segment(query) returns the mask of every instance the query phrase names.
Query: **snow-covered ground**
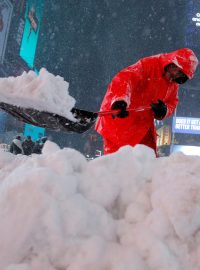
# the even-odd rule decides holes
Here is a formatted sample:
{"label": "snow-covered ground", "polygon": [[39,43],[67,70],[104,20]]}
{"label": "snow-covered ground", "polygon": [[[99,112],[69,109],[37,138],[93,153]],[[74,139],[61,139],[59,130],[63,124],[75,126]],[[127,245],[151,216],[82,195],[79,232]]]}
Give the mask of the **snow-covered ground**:
{"label": "snow-covered ground", "polygon": [[[16,156],[6,152],[0,151],[0,270],[174,270],[200,270],[200,157],[186,156],[181,153],[174,153],[169,157],[156,159],[153,150],[144,146],[128,147],[121,148],[118,152],[89,161],[80,153],[70,148],[60,149],[54,142],[47,141],[43,149],[42,155],[25,156],[21,155]],[[18,77],[0,78],[0,101],[24,107],[53,112],[68,117],[72,117],[70,111],[76,101],[69,95],[67,82],[61,77],[48,73],[45,69],[41,69],[38,77],[31,71]]]}
{"label": "snow-covered ground", "polygon": [[200,157],[186,156],[181,153],[176,153],[168,157],[156,159],[153,150],[144,146],[128,147],[121,148],[117,153],[101,157],[88,162],[83,155],[70,148],[61,149],[55,144],[48,141],[43,149],[43,154],[30,157],[20,155],[16,156],[5,152],[0,152],[0,270],[7,270],[170,270],[200,270]]}
{"label": "snow-covered ground", "polygon": [[74,107],[75,103],[75,99],[69,95],[68,89],[69,87],[69,83],[65,81],[62,77],[51,74],[46,69],[42,68],[37,76],[34,71],[25,72],[20,76],[16,77],[0,78],[0,102],[3,102],[27,108],[32,108],[36,109],[40,111],[45,111],[55,113],[66,117],[71,120],[75,120],[70,111]]}

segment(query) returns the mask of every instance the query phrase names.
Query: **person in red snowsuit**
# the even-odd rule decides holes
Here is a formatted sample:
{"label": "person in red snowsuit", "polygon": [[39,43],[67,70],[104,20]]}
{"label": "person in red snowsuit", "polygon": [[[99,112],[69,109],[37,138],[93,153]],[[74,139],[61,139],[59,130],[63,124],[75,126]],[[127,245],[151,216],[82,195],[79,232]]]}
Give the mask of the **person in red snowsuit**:
{"label": "person in red snowsuit", "polygon": [[[101,106],[100,111],[115,110],[117,114],[113,111],[113,115],[100,116],[97,120],[95,128],[97,132],[101,134],[104,140],[104,154],[112,153],[116,151],[121,147],[127,145],[135,146],[137,144],[143,144],[152,148],[156,151],[156,131],[154,123],[154,119],[161,120],[172,115],[178,103],[178,94],[179,84],[185,83],[188,79],[192,79],[198,64],[198,60],[193,51],[187,48],[183,48],[172,52],[143,58],[134,64],[125,68],[117,74],[112,80],[109,85]],[[148,108],[137,112],[130,109],[136,109],[141,107]]]}

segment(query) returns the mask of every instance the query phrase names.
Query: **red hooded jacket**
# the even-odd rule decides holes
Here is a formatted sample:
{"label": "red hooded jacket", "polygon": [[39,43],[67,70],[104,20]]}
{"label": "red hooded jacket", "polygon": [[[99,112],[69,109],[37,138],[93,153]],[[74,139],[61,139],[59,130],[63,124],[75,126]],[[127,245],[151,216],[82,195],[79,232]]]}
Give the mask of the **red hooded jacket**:
{"label": "red hooded jacket", "polygon": [[[113,103],[118,100],[124,100],[128,103],[127,109],[137,108],[143,106],[147,106],[158,101],[158,99],[162,100],[167,106],[167,117],[171,116],[178,103],[178,94],[179,84],[172,82],[164,75],[164,67],[169,64],[172,63],[176,64],[191,80],[198,64],[198,60],[193,51],[187,48],[185,48],[170,53],[157,55],[141,59],[136,63],[120,71],[112,80],[108,87],[108,89],[101,106],[101,111],[110,110]],[[95,128],[103,137],[119,147],[129,144],[133,146],[137,144],[142,140],[149,129],[153,131],[155,141],[156,139],[156,135],[154,123],[154,116],[152,110],[145,110],[147,111],[133,112],[129,112],[129,116],[125,118],[117,118],[113,119],[111,115],[99,117],[96,124]]]}

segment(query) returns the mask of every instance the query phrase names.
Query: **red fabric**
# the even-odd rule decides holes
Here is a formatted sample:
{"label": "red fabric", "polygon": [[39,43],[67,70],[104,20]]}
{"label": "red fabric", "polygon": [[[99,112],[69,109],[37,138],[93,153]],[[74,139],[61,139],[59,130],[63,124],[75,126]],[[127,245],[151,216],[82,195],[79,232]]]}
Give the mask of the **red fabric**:
{"label": "red fabric", "polygon": [[[156,147],[156,143],[154,134],[152,130],[149,130],[138,144],[142,144],[147,146],[151,148],[155,151],[156,156],[157,156]],[[115,152],[122,146],[119,145],[115,145],[113,142],[106,139],[104,139],[104,153],[105,155],[108,154]],[[128,145],[134,146],[136,146],[132,144],[130,144]]]}
{"label": "red fabric", "polygon": [[[103,100],[100,111],[110,110],[113,103],[117,100],[122,100],[126,101],[128,105],[128,109],[136,108],[142,106],[147,106],[154,102],[157,102],[160,98],[167,106],[167,113],[166,117],[169,117],[173,112],[178,102],[178,84],[170,81],[164,76],[164,67],[170,63],[174,63],[179,66],[188,77],[192,78],[198,63],[198,61],[194,53],[190,49],[184,48],[168,54],[162,54],[145,58],[119,72],[112,80],[108,87],[107,92]],[[129,112],[129,116],[125,118],[117,118],[113,119],[111,115],[99,117],[96,124],[95,129],[108,141],[119,148],[120,147],[126,145],[135,145],[141,142],[148,130],[151,130],[154,135],[154,141],[156,141],[156,137],[153,112],[150,109],[145,111],[137,112]],[[154,146],[154,150],[156,151],[156,146]],[[146,145],[149,143],[146,140]]]}

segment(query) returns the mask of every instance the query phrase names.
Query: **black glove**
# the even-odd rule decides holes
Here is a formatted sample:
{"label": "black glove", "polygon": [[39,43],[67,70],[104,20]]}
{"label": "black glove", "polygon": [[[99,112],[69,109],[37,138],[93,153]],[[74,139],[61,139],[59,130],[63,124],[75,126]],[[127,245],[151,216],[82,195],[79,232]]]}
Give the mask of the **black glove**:
{"label": "black glove", "polygon": [[167,107],[165,103],[161,100],[157,100],[159,101],[156,103],[152,103],[151,105],[152,111],[153,109],[155,119],[160,120],[164,118],[167,112]]}
{"label": "black glove", "polygon": [[122,101],[116,101],[112,104],[111,109],[114,110],[121,110],[120,113],[119,113],[115,115],[112,116],[114,117],[124,118],[126,117],[130,114],[129,113],[126,109],[127,107],[127,103],[125,101],[121,100]]}

